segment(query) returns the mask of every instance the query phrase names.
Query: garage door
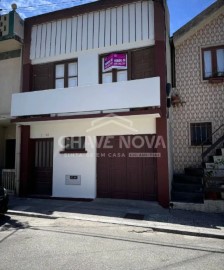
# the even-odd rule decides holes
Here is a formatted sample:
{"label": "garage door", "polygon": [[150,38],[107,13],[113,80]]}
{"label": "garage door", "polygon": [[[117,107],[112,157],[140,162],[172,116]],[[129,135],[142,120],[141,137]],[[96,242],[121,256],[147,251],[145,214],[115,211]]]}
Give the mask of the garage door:
{"label": "garage door", "polygon": [[151,135],[136,136],[118,136],[98,137],[97,172],[97,197],[108,198],[133,199],[140,200],[157,200],[156,170],[156,158],[152,157],[152,153],[155,153],[155,149],[151,148],[149,144],[152,142],[153,136]]}

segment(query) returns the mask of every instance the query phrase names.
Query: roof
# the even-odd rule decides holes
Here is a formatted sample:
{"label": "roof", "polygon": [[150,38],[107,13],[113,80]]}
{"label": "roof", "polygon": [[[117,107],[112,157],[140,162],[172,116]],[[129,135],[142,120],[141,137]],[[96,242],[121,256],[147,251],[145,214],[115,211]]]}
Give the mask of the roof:
{"label": "roof", "polygon": [[218,0],[210,6],[198,15],[191,20],[186,24],[174,33],[173,36],[174,44],[178,43],[176,42],[181,42],[187,36],[192,33],[193,33],[205,22],[214,14],[215,14],[218,12],[222,12],[222,9],[224,12],[224,1],[222,0]]}
{"label": "roof", "polygon": [[37,24],[55,20],[62,19],[79,15],[90,12],[98,11],[104,9],[111,8],[115,6],[119,6],[124,5],[130,3],[140,1],[138,0],[97,0],[99,1],[90,2],[72,7],[51,12],[31,17],[25,19],[25,23],[27,22],[30,24]]}

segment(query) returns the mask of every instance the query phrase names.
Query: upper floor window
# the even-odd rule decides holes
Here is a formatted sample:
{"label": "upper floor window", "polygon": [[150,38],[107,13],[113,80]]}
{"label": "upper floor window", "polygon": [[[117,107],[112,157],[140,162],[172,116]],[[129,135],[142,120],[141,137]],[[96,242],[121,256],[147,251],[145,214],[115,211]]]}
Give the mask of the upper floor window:
{"label": "upper floor window", "polygon": [[224,46],[217,46],[219,47],[214,47],[206,48],[202,50],[203,64],[203,79],[206,79],[218,77],[224,77]]}
{"label": "upper floor window", "polygon": [[127,57],[127,53],[112,53],[108,55],[103,57],[102,58],[102,83],[109,83],[121,81],[127,81],[128,79],[128,66],[127,61],[128,61]]}
{"label": "upper floor window", "polygon": [[57,62],[51,62],[44,64],[33,65],[32,68],[32,76],[33,74],[32,83],[32,90],[36,91],[38,90],[42,90],[58,88],[76,87],[78,84],[78,68],[77,61],[75,60],[67,60],[69,61]]}
{"label": "upper floor window", "polygon": [[76,87],[78,84],[78,72],[77,61],[72,61],[74,62],[63,62],[56,64],[55,65],[55,87],[56,89],[59,88]]}
{"label": "upper floor window", "polygon": [[116,52],[100,56],[100,83],[108,83],[125,81],[129,80],[142,79],[156,76],[155,75],[155,59],[154,46],[151,47],[136,49],[123,52]]}

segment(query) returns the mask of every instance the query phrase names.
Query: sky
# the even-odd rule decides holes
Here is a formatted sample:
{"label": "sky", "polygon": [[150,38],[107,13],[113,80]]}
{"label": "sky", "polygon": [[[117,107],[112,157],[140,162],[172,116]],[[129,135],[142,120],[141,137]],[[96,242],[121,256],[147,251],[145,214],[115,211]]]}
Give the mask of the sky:
{"label": "sky", "polygon": [[[11,9],[11,4],[16,3],[18,8],[17,11],[21,16],[23,18],[29,17],[49,12],[82,4],[90,2],[94,2],[98,0],[13,0],[15,1],[7,0],[0,0],[0,9],[2,9],[1,14],[8,13]],[[170,23],[171,35],[190,20],[217,0],[167,0],[168,5],[170,14]]]}

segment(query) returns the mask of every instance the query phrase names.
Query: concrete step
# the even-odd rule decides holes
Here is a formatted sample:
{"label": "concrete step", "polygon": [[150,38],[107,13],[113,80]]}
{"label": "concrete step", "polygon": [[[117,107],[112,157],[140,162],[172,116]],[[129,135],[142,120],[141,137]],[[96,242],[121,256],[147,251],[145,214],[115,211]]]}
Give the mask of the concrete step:
{"label": "concrete step", "polygon": [[213,161],[216,163],[223,163],[224,165],[224,156],[220,155],[221,156],[217,155],[219,156],[213,156]]}
{"label": "concrete step", "polygon": [[207,185],[205,186],[209,185],[214,186],[219,186],[217,187],[224,185],[224,177],[217,177],[211,176],[213,177],[205,177],[204,180]]}
{"label": "concrete step", "polygon": [[224,163],[224,156],[222,155],[216,155],[218,154],[212,156],[208,156],[208,162],[211,163]]}
{"label": "concrete step", "polygon": [[209,163],[205,163],[205,167],[206,169],[215,170],[220,169],[224,169],[224,164],[217,164],[210,162]]}
{"label": "concrete step", "polygon": [[203,203],[204,199],[204,194],[201,192],[196,192],[192,193],[186,192],[177,192],[172,191],[171,194],[171,200],[175,202],[181,202],[198,203]]}
{"label": "concrete step", "polygon": [[177,183],[192,184],[199,184],[199,185],[203,183],[203,178],[199,176],[191,176],[183,174],[175,174],[173,177],[173,183]]}
{"label": "concrete step", "polygon": [[184,170],[186,175],[191,176],[197,176],[202,177],[204,173],[204,169],[202,168],[185,168]]}
{"label": "concrete step", "polygon": [[183,183],[173,183],[172,186],[172,191],[177,192],[175,191],[180,192],[193,192],[191,193],[198,192],[203,192],[203,185],[199,184],[195,184],[187,183],[189,184]]}
{"label": "concrete step", "polygon": [[205,169],[204,172],[206,176],[208,174],[213,176],[216,177],[224,177],[224,170],[222,169],[217,170],[219,169],[212,170],[210,169]]}

